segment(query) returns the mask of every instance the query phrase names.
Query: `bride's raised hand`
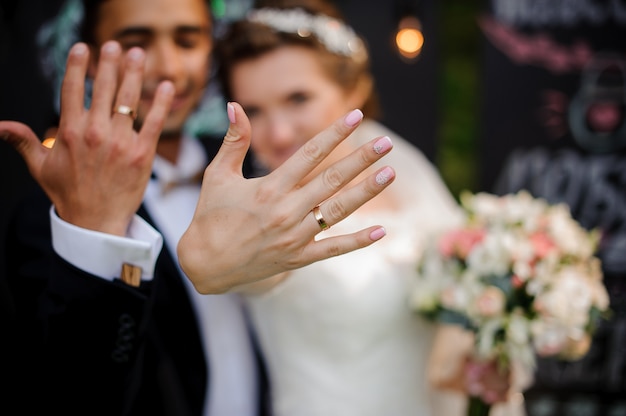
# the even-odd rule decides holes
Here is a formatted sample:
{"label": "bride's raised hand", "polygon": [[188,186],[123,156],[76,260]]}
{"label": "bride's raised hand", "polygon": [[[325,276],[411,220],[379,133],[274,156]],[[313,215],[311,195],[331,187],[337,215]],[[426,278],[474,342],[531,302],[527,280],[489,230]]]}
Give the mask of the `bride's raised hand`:
{"label": "bride's raised hand", "polygon": [[[200,293],[222,293],[239,285],[250,283],[327,258],[368,246],[385,235],[384,228],[377,225],[349,234],[314,240],[324,224],[331,226],[342,220],[393,182],[396,172],[390,167],[384,167],[349,189],[343,189],[354,178],[390,151],[392,142],[386,137],[374,139],[348,156],[331,165],[304,185],[302,180],[329,155],[333,149],[357,127],[363,118],[359,110],[352,111],[309,141],[281,166],[266,176],[247,180],[242,175],[242,164],[250,143],[251,130],[249,122],[242,108],[237,103],[228,103],[230,126],[219,152],[205,171],[201,194],[193,220],[177,246],[180,265]],[[313,212],[318,205],[320,212]]]}

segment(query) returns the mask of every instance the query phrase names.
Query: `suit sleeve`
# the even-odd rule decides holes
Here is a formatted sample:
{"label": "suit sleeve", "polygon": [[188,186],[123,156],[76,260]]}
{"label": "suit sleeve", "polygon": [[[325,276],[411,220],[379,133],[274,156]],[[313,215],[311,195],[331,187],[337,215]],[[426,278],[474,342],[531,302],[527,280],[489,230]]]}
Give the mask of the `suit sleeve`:
{"label": "suit sleeve", "polygon": [[146,322],[150,314],[150,283],[144,283],[138,288],[131,287],[117,279],[107,280],[87,273],[70,264],[54,252],[51,241],[49,208],[50,203],[42,192],[38,191],[17,209],[9,224],[6,239],[6,274],[12,307],[12,318],[10,328],[10,351],[6,375],[17,397],[19,390],[28,391],[31,401],[18,403],[28,414],[44,410],[49,414],[122,414],[126,405],[132,401],[134,380],[141,368],[142,353]]}

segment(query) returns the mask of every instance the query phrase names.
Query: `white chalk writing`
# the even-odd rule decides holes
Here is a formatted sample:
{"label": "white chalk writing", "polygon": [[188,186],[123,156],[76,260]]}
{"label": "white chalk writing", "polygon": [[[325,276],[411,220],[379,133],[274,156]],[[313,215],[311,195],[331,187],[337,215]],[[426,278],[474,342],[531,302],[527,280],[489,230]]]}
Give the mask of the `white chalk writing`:
{"label": "white chalk writing", "polygon": [[492,0],[492,10],[497,19],[516,26],[538,27],[552,25],[571,27],[581,24],[602,25],[613,19],[620,24],[626,23],[626,3],[622,0],[609,0],[601,2],[592,0]]}

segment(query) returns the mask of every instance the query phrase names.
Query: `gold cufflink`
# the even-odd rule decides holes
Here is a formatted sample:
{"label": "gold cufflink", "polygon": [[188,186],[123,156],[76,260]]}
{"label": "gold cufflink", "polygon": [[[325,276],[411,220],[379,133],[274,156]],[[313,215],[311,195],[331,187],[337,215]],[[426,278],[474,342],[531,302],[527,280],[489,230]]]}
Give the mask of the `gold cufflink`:
{"label": "gold cufflink", "polygon": [[134,287],[139,287],[141,281],[141,277],[142,271],[141,267],[136,266],[129,264],[125,263],[122,265],[121,280],[127,284]]}

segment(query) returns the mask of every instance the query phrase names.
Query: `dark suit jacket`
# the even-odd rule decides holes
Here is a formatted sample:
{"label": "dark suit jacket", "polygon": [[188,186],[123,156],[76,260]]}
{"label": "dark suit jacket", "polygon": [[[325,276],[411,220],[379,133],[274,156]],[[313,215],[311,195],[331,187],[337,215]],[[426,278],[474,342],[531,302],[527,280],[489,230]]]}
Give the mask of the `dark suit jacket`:
{"label": "dark suit jacket", "polygon": [[[9,390],[5,397],[14,404],[15,414],[148,415],[201,415],[206,384],[209,380],[196,318],[175,261],[165,249],[159,256],[153,281],[134,288],[120,281],[110,282],[78,270],[54,253],[51,245],[49,215],[50,202],[39,188],[20,205],[7,233],[5,276],[8,284],[11,316],[7,326],[2,375]],[[142,207],[138,213],[152,224],[150,217]],[[260,402],[261,415],[266,411]]]}

